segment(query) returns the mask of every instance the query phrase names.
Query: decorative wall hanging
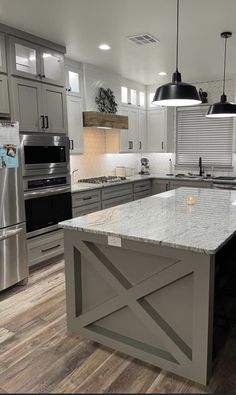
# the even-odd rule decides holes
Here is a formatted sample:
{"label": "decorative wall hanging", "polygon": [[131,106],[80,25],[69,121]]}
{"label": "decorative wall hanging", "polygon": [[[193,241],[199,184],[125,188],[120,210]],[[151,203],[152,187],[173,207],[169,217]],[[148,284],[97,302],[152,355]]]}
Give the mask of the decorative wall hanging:
{"label": "decorative wall hanging", "polygon": [[115,97],[113,92],[110,88],[106,89],[105,89],[101,87],[95,100],[95,101],[98,105],[98,110],[101,112],[107,113],[111,113],[115,114],[117,111],[118,104],[115,101]]}

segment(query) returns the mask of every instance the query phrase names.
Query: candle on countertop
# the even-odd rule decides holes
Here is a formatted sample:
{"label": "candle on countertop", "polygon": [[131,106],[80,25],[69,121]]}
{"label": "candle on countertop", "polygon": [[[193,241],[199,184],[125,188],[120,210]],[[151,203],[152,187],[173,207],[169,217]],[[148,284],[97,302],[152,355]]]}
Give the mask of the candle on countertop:
{"label": "candle on countertop", "polygon": [[196,200],[195,196],[190,195],[188,196],[187,197],[187,203],[188,205],[192,205],[195,204]]}

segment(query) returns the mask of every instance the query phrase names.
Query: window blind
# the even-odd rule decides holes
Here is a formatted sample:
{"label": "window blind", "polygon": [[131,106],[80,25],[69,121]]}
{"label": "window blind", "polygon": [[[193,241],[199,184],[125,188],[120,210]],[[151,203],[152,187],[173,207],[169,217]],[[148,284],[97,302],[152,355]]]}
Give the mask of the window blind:
{"label": "window blind", "polygon": [[232,166],[233,126],[233,118],[208,118],[205,116],[209,108],[208,106],[198,107],[184,108],[177,108],[177,118],[176,149],[176,161],[177,165],[198,165],[199,156],[201,156],[204,165],[225,167]]}

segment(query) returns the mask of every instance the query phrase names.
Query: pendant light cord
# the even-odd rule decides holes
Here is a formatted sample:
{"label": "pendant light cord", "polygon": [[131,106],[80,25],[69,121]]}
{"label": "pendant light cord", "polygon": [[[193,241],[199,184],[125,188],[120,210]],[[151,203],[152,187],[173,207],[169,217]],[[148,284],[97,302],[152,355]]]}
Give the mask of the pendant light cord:
{"label": "pendant light cord", "polygon": [[227,45],[227,37],[225,37],[225,42],[224,57],[224,67],[223,82],[223,95],[225,95],[225,83],[226,67],[226,61]]}
{"label": "pendant light cord", "polygon": [[178,59],[179,43],[179,0],[177,0],[177,27],[176,42],[176,71],[178,71]]}

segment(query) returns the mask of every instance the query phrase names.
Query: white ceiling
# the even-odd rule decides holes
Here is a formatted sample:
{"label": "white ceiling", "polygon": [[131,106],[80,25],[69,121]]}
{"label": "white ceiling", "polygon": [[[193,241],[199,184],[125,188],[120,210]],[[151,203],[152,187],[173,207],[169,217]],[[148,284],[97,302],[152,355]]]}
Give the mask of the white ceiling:
{"label": "white ceiling", "polygon": [[[68,57],[84,62],[95,64],[116,72],[127,78],[148,84],[169,80],[174,69],[175,59],[176,13],[176,0],[0,0],[0,22],[7,24],[66,46]],[[203,81],[221,78],[223,63],[223,41],[219,36],[220,32],[231,29],[233,36],[228,43],[228,76],[236,73],[236,0],[180,0],[180,54],[179,67],[184,81]],[[139,46],[128,41],[126,37],[132,34],[150,32],[161,41],[158,45]],[[108,42],[112,47],[111,51],[104,52],[98,49],[98,44]],[[168,77],[158,77],[158,71],[168,71]]]}

